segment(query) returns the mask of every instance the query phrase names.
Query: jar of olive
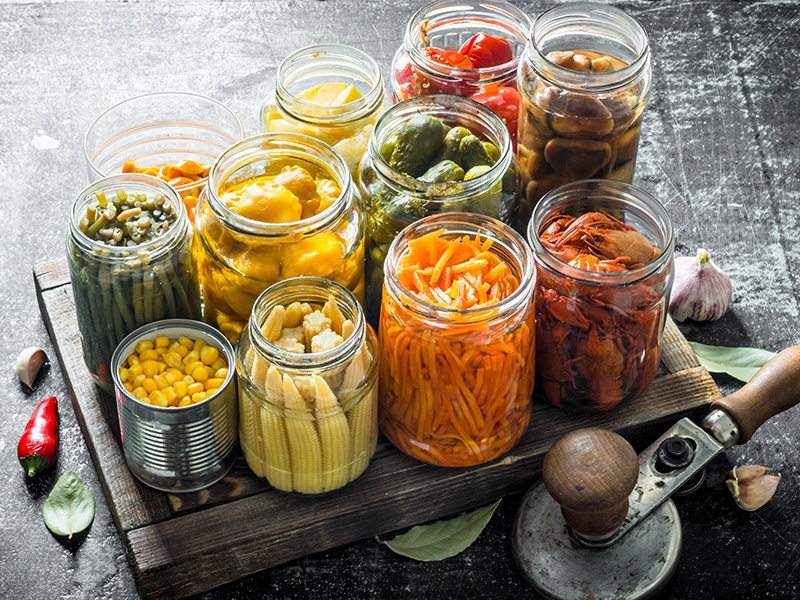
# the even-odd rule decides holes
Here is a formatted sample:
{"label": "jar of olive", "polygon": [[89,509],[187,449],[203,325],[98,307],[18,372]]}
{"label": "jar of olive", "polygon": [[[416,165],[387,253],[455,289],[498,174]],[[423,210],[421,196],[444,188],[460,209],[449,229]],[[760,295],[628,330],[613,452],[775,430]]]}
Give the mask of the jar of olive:
{"label": "jar of olive", "polygon": [[380,312],[385,257],[390,244],[400,231],[426,215],[449,212],[478,213],[510,223],[517,207],[519,189],[514,152],[506,126],[500,117],[484,105],[470,99],[452,95],[424,95],[404,100],[389,108],[378,120],[359,171],[359,187],[366,211],[366,309],[368,321],[375,326]]}
{"label": "jar of olive", "polygon": [[332,146],[345,160],[354,176],[361,158],[366,151],[371,132],[377,118],[386,106],[383,78],[379,67],[373,58],[358,49],[340,44],[322,44],[304,47],[288,55],[282,62],[277,71],[275,89],[264,102],[260,113],[264,132],[287,132],[302,133],[318,139]]}
{"label": "jar of olive", "polygon": [[86,366],[97,384],[107,391],[114,392],[109,365],[117,344],[137,328],[158,320],[175,318],[196,319],[200,317],[200,306],[195,268],[191,258],[192,231],[184,204],[175,189],[162,180],[143,174],[122,174],[99,179],[80,192],[72,207],[67,244],[67,253],[77,318]]}
{"label": "jar of olive", "polygon": [[524,231],[535,205],[544,194],[565,182],[590,178],[609,179],[632,183],[643,114],[651,92],[651,69],[648,37],[642,25],[635,19],[613,6],[591,3],[569,3],[547,10],[535,19],[518,74],[521,103],[518,132],[518,154],[524,189],[520,203],[518,230]]}
{"label": "jar of olive", "polygon": [[248,322],[256,299],[267,287],[281,280],[303,275],[324,278],[341,283],[363,302],[364,295],[364,222],[349,170],[342,157],[327,144],[305,135],[294,133],[264,133],[244,140],[228,148],[212,166],[206,189],[199,202],[195,224],[194,250],[205,320],[220,329],[233,343]]}

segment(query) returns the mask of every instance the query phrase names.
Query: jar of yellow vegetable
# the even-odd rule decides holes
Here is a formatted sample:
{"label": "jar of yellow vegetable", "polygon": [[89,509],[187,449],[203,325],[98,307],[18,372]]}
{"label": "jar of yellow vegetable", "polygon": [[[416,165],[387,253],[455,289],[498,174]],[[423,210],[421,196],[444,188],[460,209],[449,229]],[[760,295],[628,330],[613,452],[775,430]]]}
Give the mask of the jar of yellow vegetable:
{"label": "jar of yellow vegetable", "polygon": [[287,56],[278,68],[274,92],[266,99],[261,112],[262,125],[265,132],[289,132],[302,133],[318,139],[330,145],[343,156],[351,171],[355,175],[361,157],[366,151],[372,128],[377,118],[387,105],[381,71],[374,59],[358,49],[340,44],[324,44],[305,47]]}
{"label": "jar of yellow vegetable", "polygon": [[247,327],[240,337],[237,347],[237,371],[239,384],[240,444],[247,462],[251,469],[276,489],[307,494],[319,494],[342,487],[359,476],[366,468],[376,448],[378,431],[377,418],[377,340],[374,332],[366,322],[361,306],[353,294],[340,284],[319,278],[301,277],[282,281],[265,290],[257,300]]}
{"label": "jar of yellow vegetable", "polygon": [[250,318],[251,311],[259,294],[275,282],[298,276],[314,276],[337,281],[364,301],[364,222],[349,171],[342,157],[323,142],[301,134],[268,133],[252,137],[230,147],[212,166],[207,187],[198,206],[194,251],[206,321],[217,326],[233,343]]}

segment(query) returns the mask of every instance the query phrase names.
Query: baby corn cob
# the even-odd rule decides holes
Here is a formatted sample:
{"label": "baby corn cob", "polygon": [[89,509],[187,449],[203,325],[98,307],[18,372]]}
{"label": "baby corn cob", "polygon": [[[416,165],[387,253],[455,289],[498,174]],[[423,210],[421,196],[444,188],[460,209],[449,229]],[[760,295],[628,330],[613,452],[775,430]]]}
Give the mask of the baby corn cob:
{"label": "baby corn cob", "polygon": [[330,320],[330,328],[335,332],[345,337],[342,333],[342,328],[345,318],[338,304],[333,296],[329,296],[327,301],[323,307],[323,312]]}
{"label": "baby corn cob", "polygon": [[[377,384],[373,382],[369,390],[364,390],[362,398],[347,412],[351,443],[350,468],[349,479],[354,481],[366,468],[371,459],[377,439]],[[349,366],[345,374],[344,381],[339,391],[339,397],[343,399],[354,391],[368,370],[372,360],[369,350],[364,346]]]}
{"label": "baby corn cob", "polygon": [[262,439],[265,452],[266,478],[273,487],[285,491],[293,490],[292,463],[286,420],[280,412],[280,407],[284,406],[284,397],[282,380],[280,372],[274,365],[270,365],[266,375],[265,388],[265,398],[267,402],[262,404],[260,410],[260,416]]}
{"label": "baby corn cob", "polygon": [[322,473],[322,452],[320,439],[313,414],[309,411],[306,403],[290,376],[283,376],[283,390],[285,407],[286,425],[293,473],[294,491],[311,494],[323,492]]}
{"label": "baby corn cob", "polygon": [[239,432],[240,442],[247,464],[258,477],[265,477],[267,472],[264,452],[261,441],[260,420],[256,414],[259,409],[258,400],[253,398],[244,388],[244,386],[239,386],[239,408],[241,416],[239,423]]}
{"label": "baby corn cob", "polygon": [[350,449],[351,442],[348,421],[336,397],[324,379],[317,375],[312,375],[316,387],[315,404],[315,412],[322,450],[323,491],[329,491],[343,486],[350,481],[349,473]]}

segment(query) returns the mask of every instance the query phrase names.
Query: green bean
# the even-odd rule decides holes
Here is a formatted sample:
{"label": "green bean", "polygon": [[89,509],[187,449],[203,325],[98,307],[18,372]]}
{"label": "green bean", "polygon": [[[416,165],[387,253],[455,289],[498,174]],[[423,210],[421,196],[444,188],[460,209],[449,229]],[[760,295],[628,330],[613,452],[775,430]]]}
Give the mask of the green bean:
{"label": "green bean", "polygon": [[131,286],[135,319],[137,326],[145,325],[144,315],[143,292],[143,286],[139,278],[132,274],[131,277]]}
{"label": "green bean", "polygon": [[149,270],[145,269],[142,273],[143,284],[143,302],[145,323],[153,322],[154,318],[153,311],[154,302],[153,279],[153,275]]}
{"label": "green bean", "polygon": [[111,286],[114,291],[114,296],[117,308],[123,322],[125,331],[125,335],[135,329],[135,323],[134,316],[131,309],[132,298],[127,283],[130,278],[128,274],[117,269],[112,272],[113,278],[111,282]]}
{"label": "green bean", "polygon": [[[160,265],[156,265],[153,269],[159,281],[161,290],[166,302],[167,317],[174,318],[179,316],[176,308],[175,299],[172,288],[173,287],[166,273],[166,269]],[[178,282],[178,287],[180,287],[180,282]],[[174,275],[174,271],[170,270]]]}

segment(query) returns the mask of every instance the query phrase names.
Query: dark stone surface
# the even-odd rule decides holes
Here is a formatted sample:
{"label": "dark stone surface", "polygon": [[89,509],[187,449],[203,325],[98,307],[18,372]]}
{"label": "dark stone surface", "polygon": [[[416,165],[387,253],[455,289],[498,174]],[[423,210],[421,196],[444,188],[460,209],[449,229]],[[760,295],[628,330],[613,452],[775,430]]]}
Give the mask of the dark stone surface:
{"label": "dark stone surface", "polygon": [[[273,85],[277,65],[288,52],[309,44],[336,41],[368,50],[386,71],[406,21],[423,2],[403,0],[286,0],[261,2],[97,1],[0,3],[0,217],[2,224],[0,323],[3,332],[0,415],[0,596],[7,598],[136,599],[131,572],[56,362],[34,393],[24,393],[13,370],[14,359],[23,346],[40,345],[55,357],[36,304],[31,267],[63,254],[68,210],[86,180],[81,138],[92,119],[105,108],[132,95],[159,90],[196,91],[225,102],[241,117],[249,134],[257,133],[260,104]],[[718,323],[682,326],[687,339],[715,344],[779,349],[800,342],[797,233],[800,216],[799,120],[800,5],[792,0],[755,2],[712,0],[697,2],[635,0],[616,4],[640,19],[650,34],[654,66],[654,93],[645,119],[635,182],[663,201],[674,220],[680,253],[691,254],[704,245],[733,279],[735,290],[729,313]],[[701,491],[675,501],[683,521],[685,548],[677,573],[656,598],[796,598],[800,596],[800,438],[800,408],[767,422],[748,444],[728,451],[713,462]],[[508,538],[519,497],[508,497],[478,541],[461,555],[437,563],[421,563],[401,558],[373,539],[308,557],[200,595],[203,600],[258,598],[537,598],[514,568]],[[58,475],[75,469],[98,500],[97,516],[89,534],[79,548],[64,548],[49,534],[41,519],[41,506]],[[54,472],[29,483],[16,460],[16,443],[36,402],[50,393],[59,396],[61,417],[60,460]],[[758,512],[745,513],[732,504],[723,479],[731,464],[766,464],[784,475],[774,500]],[[533,16],[553,2],[517,2]],[[722,375],[717,379],[726,394],[739,385]]]}

